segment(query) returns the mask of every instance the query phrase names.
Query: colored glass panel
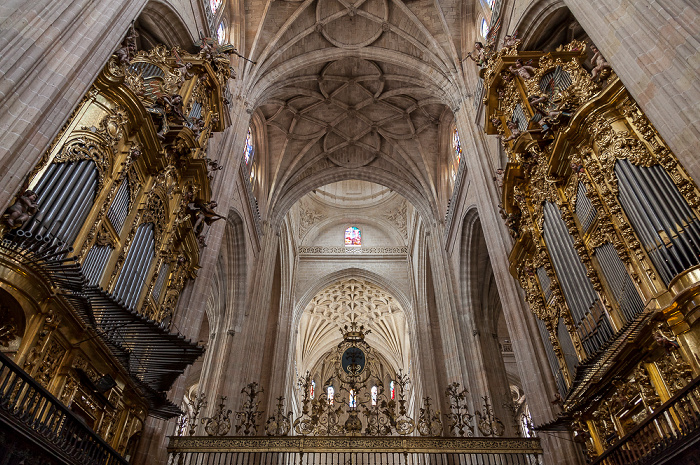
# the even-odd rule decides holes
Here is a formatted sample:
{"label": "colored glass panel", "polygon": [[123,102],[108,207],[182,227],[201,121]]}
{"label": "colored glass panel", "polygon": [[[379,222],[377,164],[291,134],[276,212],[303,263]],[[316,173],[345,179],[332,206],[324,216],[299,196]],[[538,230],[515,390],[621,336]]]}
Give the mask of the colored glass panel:
{"label": "colored glass panel", "polygon": [[351,226],[345,230],[345,234],[344,238],[346,246],[361,246],[361,231],[358,227]]}

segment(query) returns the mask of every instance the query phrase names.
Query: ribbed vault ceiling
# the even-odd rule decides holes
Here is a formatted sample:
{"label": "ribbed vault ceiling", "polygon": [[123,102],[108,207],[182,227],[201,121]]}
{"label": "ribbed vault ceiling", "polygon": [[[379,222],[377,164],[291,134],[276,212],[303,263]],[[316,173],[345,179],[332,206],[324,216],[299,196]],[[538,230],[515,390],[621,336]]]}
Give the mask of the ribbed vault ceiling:
{"label": "ribbed vault ceiling", "polygon": [[397,369],[403,367],[409,353],[405,314],[399,303],[392,295],[366,280],[349,278],[335,283],[315,295],[305,308],[300,321],[297,346],[297,364],[302,373],[312,368],[321,357],[342,340],[341,328],[353,321],[372,331],[365,340],[380,353]]}
{"label": "ribbed vault ceiling", "polygon": [[436,214],[436,180],[440,172],[439,123],[461,104],[463,92],[458,53],[449,30],[456,31],[459,14],[454,7],[424,1],[407,3],[385,0],[309,0],[301,2],[270,1],[262,11],[252,7],[248,15],[247,51],[257,65],[247,65],[240,78],[241,92],[264,125],[270,210],[281,218],[293,203],[313,188],[341,179],[360,179],[378,183],[395,189],[426,213]]}

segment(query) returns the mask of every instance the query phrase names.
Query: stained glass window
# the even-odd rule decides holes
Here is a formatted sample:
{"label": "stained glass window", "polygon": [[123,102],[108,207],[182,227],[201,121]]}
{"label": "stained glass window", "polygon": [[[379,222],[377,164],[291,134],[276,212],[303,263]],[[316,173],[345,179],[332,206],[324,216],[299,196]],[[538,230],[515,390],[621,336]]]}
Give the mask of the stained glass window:
{"label": "stained glass window", "polygon": [[454,127],[452,137],[453,160],[451,172],[454,181],[455,177],[456,178],[460,163],[462,154],[460,138],[456,127]]}
{"label": "stained glass window", "polygon": [[332,386],[328,386],[327,389],[327,396],[329,406],[334,404],[334,387]]}
{"label": "stained glass window", "polygon": [[355,391],[354,389],[351,389],[349,393],[349,400],[348,404],[350,408],[354,408],[357,407],[357,401]]}
{"label": "stained glass window", "polygon": [[209,0],[212,13],[216,13],[222,2],[222,0]]}
{"label": "stained glass window", "polygon": [[377,405],[378,393],[378,388],[377,386],[373,386],[371,389],[371,404],[374,405],[372,406]]}
{"label": "stained glass window", "polygon": [[480,27],[480,31],[483,38],[487,38],[489,31],[489,26],[485,18],[482,18]]}
{"label": "stained glass window", "polygon": [[361,231],[358,227],[351,226],[345,230],[344,240],[346,246],[361,246]]}
{"label": "stained glass window", "polygon": [[223,44],[225,40],[225,31],[223,22],[221,23],[220,23],[218,28],[217,31],[217,39],[220,44]]}
{"label": "stained glass window", "polygon": [[249,164],[252,159],[254,155],[254,148],[252,135],[251,130],[249,127],[245,143],[245,147],[244,158],[246,164]]}
{"label": "stained glass window", "polygon": [[311,383],[309,395],[310,399],[314,399],[315,395],[315,381],[312,380]]}
{"label": "stained glass window", "polygon": [[395,382],[392,380],[390,383],[390,396],[393,401],[395,398]]}

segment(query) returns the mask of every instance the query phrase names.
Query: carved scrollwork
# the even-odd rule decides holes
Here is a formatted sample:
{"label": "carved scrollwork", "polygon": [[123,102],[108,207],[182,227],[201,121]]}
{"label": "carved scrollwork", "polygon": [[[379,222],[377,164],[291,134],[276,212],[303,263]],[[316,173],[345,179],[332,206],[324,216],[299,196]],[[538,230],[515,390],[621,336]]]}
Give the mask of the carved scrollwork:
{"label": "carved scrollwork", "polygon": [[98,179],[97,190],[99,191],[110,173],[112,161],[111,150],[101,143],[86,137],[80,137],[68,142],[64,146],[54,159],[52,163],[65,163],[86,160],[93,161],[98,171]]}

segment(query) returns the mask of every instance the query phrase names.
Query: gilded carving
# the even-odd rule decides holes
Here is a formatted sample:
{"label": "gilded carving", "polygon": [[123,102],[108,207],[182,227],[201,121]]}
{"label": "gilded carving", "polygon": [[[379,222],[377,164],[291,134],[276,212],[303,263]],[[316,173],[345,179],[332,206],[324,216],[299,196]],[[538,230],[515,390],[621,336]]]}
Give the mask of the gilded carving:
{"label": "gilded carving", "polygon": [[63,358],[67,351],[59,342],[54,339],[52,339],[45,348],[43,352],[43,359],[38,365],[37,371],[34,374],[34,378],[43,386],[47,388],[49,384],[54,378]]}

